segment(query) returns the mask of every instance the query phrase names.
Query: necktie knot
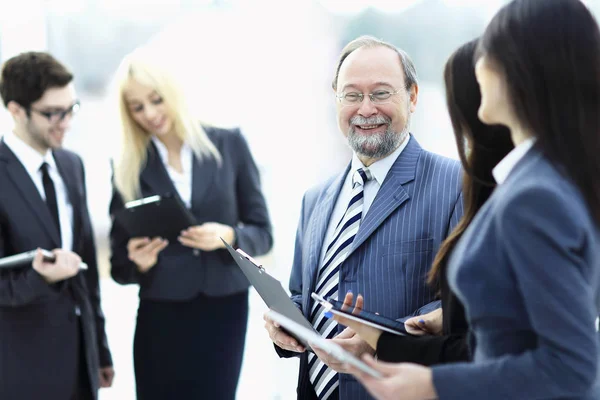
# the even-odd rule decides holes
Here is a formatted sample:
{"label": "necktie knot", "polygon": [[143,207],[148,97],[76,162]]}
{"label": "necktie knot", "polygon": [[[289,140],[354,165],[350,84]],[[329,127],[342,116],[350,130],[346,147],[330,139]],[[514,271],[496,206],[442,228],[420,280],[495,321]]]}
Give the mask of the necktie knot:
{"label": "necktie knot", "polygon": [[40,167],[39,169],[43,174],[47,174],[49,169],[49,164],[47,162],[43,162]]}
{"label": "necktie knot", "polygon": [[360,168],[358,169],[354,172],[352,182],[353,180],[353,189],[357,184],[363,186],[369,181],[373,179],[373,175],[369,169],[365,167],[366,168]]}

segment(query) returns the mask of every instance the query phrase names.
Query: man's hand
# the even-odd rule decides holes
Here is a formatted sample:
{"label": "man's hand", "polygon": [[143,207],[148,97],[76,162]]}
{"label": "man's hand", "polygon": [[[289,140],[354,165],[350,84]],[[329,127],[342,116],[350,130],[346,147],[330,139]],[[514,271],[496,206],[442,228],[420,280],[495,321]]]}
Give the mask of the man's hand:
{"label": "man's hand", "polygon": [[442,309],[439,308],[429,313],[411,318],[405,321],[405,327],[408,333],[419,336],[424,335],[441,335],[443,330],[443,322]]}
{"label": "man's hand", "polygon": [[[347,328],[331,340],[342,347],[347,351],[358,357],[366,353],[370,354],[374,354],[374,349],[350,328]],[[334,370],[341,373],[349,373],[348,365],[340,362],[325,352],[311,344],[312,347],[318,357],[327,365]]]}
{"label": "man's hand", "polygon": [[113,379],[115,374],[114,370],[112,366],[107,366],[109,367],[103,367],[99,369],[100,387],[103,388],[108,388],[112,386]]}
{"label": "man's hand", "polygon": [[275,345],[285,350],[301,353],[305,351],[304,347],[298,343],[298,341],[284,332],[277,323],[271,320],[267,315],[266,312],[263,317],[265,321],[265,329],[269,332],[269,336]]}
{"label": "man's hand", "polygon": [[52,251],[55,257],[55,262],[46,262],[40,249],[38,249],[32,264],[33,269],[38,272],[47,283],[55,283],[72,277],[78,274],[80,268],[81,258],[73,252],[61,249],[55,249]]}
{"label": "man's hand", "polygon": [[221,240],[222,237],[227,243],[233,243],[235,239],[235,232],[233,228],[227,225],[213,222],[209,222],[201,225],[190,227],[183,231],[177,240],[185,246],[206,251],[211,251],[225,247],[224,243]]}
{"label": "man's hand", "polygon": [[[378,329],[362,323],[337,314],[332,317],[339,323],[350,328],[360,336],[372,349],[376,349],[378,340],[382,333],[382,331]],[[349,291],[344,298],[344,310],[350,311],[354,314],[358,314],[362,310],[364,303],[364,297],[360,294],[357,295],[356,304],[353,305],[353,294]]]}
{"label": "man's hand", "polygon": [[157,263],[159,253],[167,247],[168,240],[157,237],[151,240],[147,237],[137,237],[130,239],[127,245],[128,254],[128,258],[135,263],[141,273],[145,273]]}

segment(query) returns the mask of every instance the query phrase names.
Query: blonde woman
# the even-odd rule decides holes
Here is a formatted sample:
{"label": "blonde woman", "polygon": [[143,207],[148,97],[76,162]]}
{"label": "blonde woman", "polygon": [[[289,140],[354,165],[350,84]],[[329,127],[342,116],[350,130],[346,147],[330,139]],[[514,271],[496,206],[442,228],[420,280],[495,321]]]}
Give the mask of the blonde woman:
{"label": "blonde woman", "polygon": [[192,117],[181,90],[168,71],[153,59],[149,50],[137,49],[123,60],[117,73],[122,141],[121,155],[114,163],[113,195],[110,207],[111,215],[123,208],[125,202],[153,195],[178,195],[200,224],[183,231],[175,242],[149,237],[130,237],[114,219],[111,231],[111,275],[120,284],[140,284],[140,299],[134,343],[134,361],[138,400],[159,399],[234,399],[243,355],[248,309],[248,282],[224,248],[220,236],[254,256],[266,253],[272,246],[271,226],[264,197],[260,189],[259,174],[246,142],[238,130],[226,130],[202,125]]}

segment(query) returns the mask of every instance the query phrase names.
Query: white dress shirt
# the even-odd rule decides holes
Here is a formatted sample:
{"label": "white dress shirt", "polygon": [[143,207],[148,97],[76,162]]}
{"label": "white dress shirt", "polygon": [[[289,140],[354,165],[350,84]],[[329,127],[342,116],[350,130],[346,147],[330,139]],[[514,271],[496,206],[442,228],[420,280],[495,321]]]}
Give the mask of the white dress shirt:
{"label": "white dress shirt", "polygon": [[168,152],[167,148],[160,140],[153,136],[152,139],[158,150],[159,155],[167,171],[172,182],[180,197],[188,209],[191,208],[193,154],[191,147],[184,142],[180,151],[180,158],[183,170],[183,172],[181,173],[169,165]]}
{"label": "white dress shirt", "polygon": [[516,165],[525,155],[531,148],[534,144],[536,140],[535,138],[528,138],[521,143],[517,146],[502,159],[492,170],[492,174],[497,183],[498,184],[502,184],[508,177],[513,169]]}
{"label": "white dress shirt", "polygon": [[54,185],[56,193],[61,235],[62,249],[69,250],[73,250],[73,208],[68,195],[67,188],[57,168],[57,166],[51,151],[47,151],[44,157],[12,132],[9,132],[4,135],[4,142],[12,151],[27,171],[36,187],[44,202],[46,198],[43,186],[42,173],[39,169],[45,161],[48,165],[48,171]]}
{"label": "white dress shirt", "polygon": [[[352,178],[354,173],[357,169],[365,167],[356,154],[357,153],[353,153],[351,166],[343,184],[331,215],[323,244],[320,259],[319,270],[324,260],[326,250],[333,238],[334,232],[337,225],[343,216],[351,199],[352,187]],[[389,171],[412,137],[409,135],[399,147],[392,153],[386,157],[377,161],[368,167],[374,178],[367,182],[363,189],[363,208],[361,221],[365,217]]]}

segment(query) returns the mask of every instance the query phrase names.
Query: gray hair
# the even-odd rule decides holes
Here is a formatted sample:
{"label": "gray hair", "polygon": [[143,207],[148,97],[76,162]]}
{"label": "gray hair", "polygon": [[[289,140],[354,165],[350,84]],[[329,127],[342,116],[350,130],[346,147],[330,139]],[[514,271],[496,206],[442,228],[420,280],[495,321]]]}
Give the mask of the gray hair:
{"label": "gray hair", "polygon": [[354,51],[362,47],[371,48],[380,47],[380,46],[389,48],[397,53],[404,73],[405,85],[406,90],[410,90],[413,85],[418,85],[416,69],[412,60],[406,52],[389,43],[368,35],[363,35],[351,41],[343,48],[339,59],[337,65],[334,79],[332,83],[332,88],[337,92],[337,84],[340,68],[346,58]]}

